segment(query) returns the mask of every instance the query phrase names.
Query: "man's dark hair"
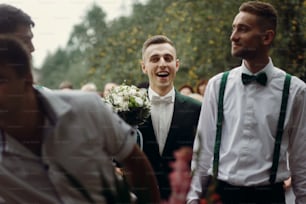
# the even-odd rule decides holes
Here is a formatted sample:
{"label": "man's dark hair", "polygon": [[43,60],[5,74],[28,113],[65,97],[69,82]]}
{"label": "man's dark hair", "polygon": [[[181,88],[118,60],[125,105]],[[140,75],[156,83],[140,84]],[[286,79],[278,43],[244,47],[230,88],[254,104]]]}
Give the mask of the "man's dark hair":
{"label": "man's dark hair", "polygon": [[0,32],[1,34],[5,34],[15,32],[18,26],[23,25],[34,27],[36,25],[35,24],[29,15],[22,11],[22,10],[10,5],[6,4],[0,4]]}
{"label": "man's dark hair", "polygon": [[7,66],[15,71],[19,77],[23,77],[27,75],[27,74],[31,72],[31,59],[30,54],[22,42],[15,38],[7,35],[0,35],[0,68],[3,66]]}
{"label": "man's dark hair", "polygon": [[240,12],[245,12],[250,13],[259,17],[259,21],[258,24],[262,26],[264,30],[269,29],[271,29],[276,32],[277,24],[277,12],[276,10],[270,3],[257,1],[250,1],[242,3],[239,9]]}

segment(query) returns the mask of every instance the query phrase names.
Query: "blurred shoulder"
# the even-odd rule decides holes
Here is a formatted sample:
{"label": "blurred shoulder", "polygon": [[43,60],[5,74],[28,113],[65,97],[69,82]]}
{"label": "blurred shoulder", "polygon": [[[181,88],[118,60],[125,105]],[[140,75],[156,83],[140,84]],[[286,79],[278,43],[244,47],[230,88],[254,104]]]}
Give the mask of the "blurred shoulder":
{"label": "blurred shoulder", "polygon": [[88,107],[84,109],[90,109],[90,108],[94,109],[98,107],[105,106],[106,106],[101,97],[98,93],[92,92],[88,92],[77,90],[58,90],[44,89],[38,88],[38,90],[35,86],[36,89],[48,104],[55,107],[62,106],[66,104],[73,107],[73,109],[77,108],[86,107]]}
{"label": "blurred shoulder", "polygon": [[102,102],[102,100],[101,96],[97,93],[93,92],[89,92],[77,90],[52,90],[53,94],[65,101],[71,103],[79,103],[88,102],[86,103]]}

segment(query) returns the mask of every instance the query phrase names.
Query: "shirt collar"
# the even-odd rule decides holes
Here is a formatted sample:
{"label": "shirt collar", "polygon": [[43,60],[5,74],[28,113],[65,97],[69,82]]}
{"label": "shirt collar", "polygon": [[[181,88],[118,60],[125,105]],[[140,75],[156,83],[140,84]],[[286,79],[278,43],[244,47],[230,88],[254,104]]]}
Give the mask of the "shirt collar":
{"label": "shirt collar", "polygon": [[151,100],[153,95],[156,96],[160,96],[162,98],[169,96],[173,97],[172,98],[172,102],[174,102],[175,96],[175,91],[174,86],[165,96],[161,96],[151,89],[151,87],[149,87],[148,92],[149,99]]}
{"label": "shirt collar", "polygon": [[44,113],[47,117],[52,125],[55,125],[56,121],[63,115],[70,111],[71,109],[71,105],[66,102],[59,97],[59,94],[61,94],[61,91],[49,90],[45,90],[40,88],[34,87],[34,89],[35,89],[40,102],[43,108]]}
{"label": "shirt collar", "polygon": [[266,63],[266,66],[262,69],[256,73],[255,74],[249,71],[249,70],[245,65],[244,61],[243,59],[241,67],[242,69],[242,73],[244,73],[250,75],[258,75],[260,73],[265,72],[267,76],[268,80],[272,77],[272,74],[274,66],[271,58],[269,56],[269,61],[267,65]]}
{"label": "shirt collar", "polygon": [[24,146],[20,143],[14,138],[9,135],[3,131],[2,130],[0,134],[1,138],[1,143],[0,160],[4,159],[3,158],[3,153],[6,152],[20,156],[21,156],[24,158],[26,158],[34,160],[39,160],[39,157],[37,156]]}

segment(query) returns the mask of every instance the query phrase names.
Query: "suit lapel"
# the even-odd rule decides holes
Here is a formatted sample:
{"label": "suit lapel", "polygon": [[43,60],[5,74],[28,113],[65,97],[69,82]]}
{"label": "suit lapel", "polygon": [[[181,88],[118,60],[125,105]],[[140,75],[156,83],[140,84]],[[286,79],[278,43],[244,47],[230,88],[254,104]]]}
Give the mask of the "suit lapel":
{"label": "suit lapel", "polygon": [[139,128],[143,136],[144,146],[144,148],[143,148],[146,153],[151,155],[155,153],[153,152],[157,152],[159,156],[159,148],[155,134],[152,122],[151,115]]}

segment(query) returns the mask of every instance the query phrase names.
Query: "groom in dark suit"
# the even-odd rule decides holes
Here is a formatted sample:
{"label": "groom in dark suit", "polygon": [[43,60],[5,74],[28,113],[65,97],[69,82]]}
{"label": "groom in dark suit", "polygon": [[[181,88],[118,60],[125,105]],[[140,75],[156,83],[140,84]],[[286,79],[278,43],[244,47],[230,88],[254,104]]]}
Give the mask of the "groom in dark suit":
{"label": "groom in dark suit", "polygon": [[151,115],[139,128],[143,136],[143,150],[147,156],[152,165],[157,178],[162,199],[167,200],[171,192],[168,176],[171,171],[168,163],[174,160],[173,153],[181,147],[186,146],[192,147],[194,142],[201,105],[199,102],[187,96],[180,94],[174,87],[174,80],[179,67],[179,61],[176,55],[176,50],[173,43],[168,37],[161,35],[150,37],[143,45],[142,52],[142,60],[141,64],[143,73],[147,74],[149,79],[149,84],[148,93],[151,103]]}

